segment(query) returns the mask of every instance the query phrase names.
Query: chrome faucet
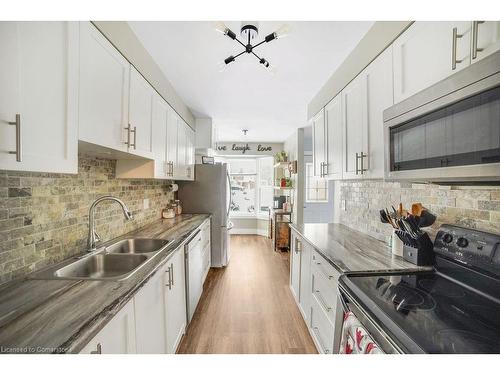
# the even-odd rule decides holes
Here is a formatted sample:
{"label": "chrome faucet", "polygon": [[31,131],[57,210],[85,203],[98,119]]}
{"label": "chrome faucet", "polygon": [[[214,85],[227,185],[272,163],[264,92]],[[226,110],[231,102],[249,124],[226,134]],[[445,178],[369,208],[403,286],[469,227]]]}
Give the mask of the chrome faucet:
{"label": "chrome faucet", "polygon": [[128,208],[123,201],[115,197],[111,196],[103,196],[96,199],[92,204],[89,211],[89,229],[87,245],[88,245],[87,250],[89,252],[93,252],[96,248],[96,244],[101,240],[99,235],[95,232],[95,225],[94,212],[95,208],[100,202],[108,200],[113,201],[119,203],[123,211],[124,215],[127,220],[131,220],[133,218],[132,214]]}

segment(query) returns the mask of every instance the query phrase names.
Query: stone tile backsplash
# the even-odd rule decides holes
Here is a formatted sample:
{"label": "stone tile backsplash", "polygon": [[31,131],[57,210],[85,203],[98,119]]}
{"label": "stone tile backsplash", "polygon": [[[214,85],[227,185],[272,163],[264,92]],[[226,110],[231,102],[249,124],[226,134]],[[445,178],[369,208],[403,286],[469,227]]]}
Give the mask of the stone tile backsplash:
{"label": "stone tile backsplash", "polygon": [[[101,195],[112,195],[122,199],[135,216],[130,222],[124,219],[120,206],[115,203],[102,202],[96,210],[96,229],[103,240],[111,239],[152,222],[160,217],[161,210],[172,197],[172,193],[166,189],[170,181],[147,179],[115,179],[116,161],[101,159],[80,155],[79,162],[79,172],[75,175],[6,171],[0,170],[0,284],[62,260],[85,250],[88,227],[88,211],[92,202]],[[149,199],[149,209],[143,209],[143,199]]]}
{"label": "stone tile backsplash", "polygon": [[391,225],[381,223],[379,217],[379,210],[386,207],[390,209],[391,205],[397,206],[401,201],[406,209],[410,209],[412,203],[420,202],[428,209],[437,216],[437,220],[430,230],[430,234],[435,234],[437,228],[443,223],[448,223],[490,232],[500,233],[500,186],[454,186],[397,182],[386,182],[379,180],[372,181],[340,181],[340,195],[342,200],[346,200],[346,211],[340,211],[340,222],[352,228],[368,234],[380,240],[387,240],[392,233]]}

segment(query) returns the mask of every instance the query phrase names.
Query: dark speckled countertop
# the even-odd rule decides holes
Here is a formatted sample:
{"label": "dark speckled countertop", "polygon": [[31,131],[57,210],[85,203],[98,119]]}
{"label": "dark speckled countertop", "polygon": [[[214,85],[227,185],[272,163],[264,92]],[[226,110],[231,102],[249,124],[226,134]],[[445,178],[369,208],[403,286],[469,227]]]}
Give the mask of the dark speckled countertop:
{"label": "dark speckled countertop", "polygon": [[27,278],[0,286],[0,353],[17,352],[27,353],[48,352],[78,353],[100,330],[134,295],[161,266],[173,251],[189,239],[200,225],[211,216],[201,215],[182,215],[173,219],[160,220],[118,238],[126,238],[130,236],[165,239],[170,241],[169,245],[152,259],[140,270],[124,281],[83,281],[61,280],[42,280]]}
{"label": "dark speckled countertop", "polygon": [[350,228],[342,224],[291,224],[290,227],[309,243],[328,261],[338,270],[342,273],[353,272],[388,272],[402,270],[406,271],[427,270],[430,267],[421,267],[408,262],[401,257],[393,255],[385,243],[365,234]]}

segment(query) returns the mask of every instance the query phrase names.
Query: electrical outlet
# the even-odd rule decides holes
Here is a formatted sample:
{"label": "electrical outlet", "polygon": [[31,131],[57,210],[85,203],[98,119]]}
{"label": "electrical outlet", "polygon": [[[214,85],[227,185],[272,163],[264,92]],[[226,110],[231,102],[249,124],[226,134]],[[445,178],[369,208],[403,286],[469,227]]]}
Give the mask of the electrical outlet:
{"label": "electrical outlet", "polygon": [[346,200],[344,199],[342,200],[341,201],[341,206],[343,211],[347,211],[346,202]]}
{"label": "electrical outlet", "polygon": [[145,209],[149,209],[149,198],[148,200],[147,198],[143,200],[143,208]]}

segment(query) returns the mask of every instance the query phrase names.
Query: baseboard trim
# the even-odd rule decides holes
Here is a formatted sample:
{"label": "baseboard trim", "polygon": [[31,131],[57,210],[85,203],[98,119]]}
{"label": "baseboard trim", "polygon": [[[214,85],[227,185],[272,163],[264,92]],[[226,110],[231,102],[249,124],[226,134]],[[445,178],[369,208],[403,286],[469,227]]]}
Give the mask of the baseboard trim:
{"label": "baseboard trim", "polygon": [[231,228],[230,234],[247,235],[257,235],[261,236],[268,237],[268,230],[266,229],[248,229],[240,228],[242,229],[234,228],[232,230]]}

